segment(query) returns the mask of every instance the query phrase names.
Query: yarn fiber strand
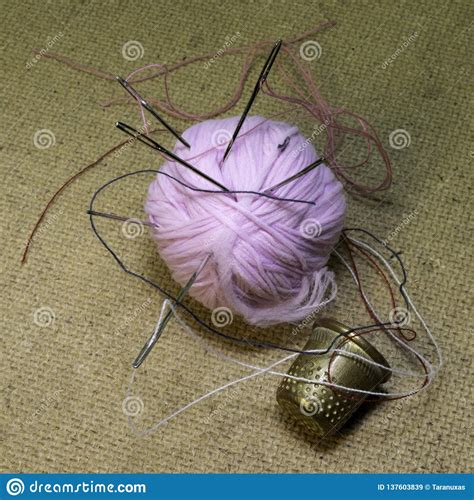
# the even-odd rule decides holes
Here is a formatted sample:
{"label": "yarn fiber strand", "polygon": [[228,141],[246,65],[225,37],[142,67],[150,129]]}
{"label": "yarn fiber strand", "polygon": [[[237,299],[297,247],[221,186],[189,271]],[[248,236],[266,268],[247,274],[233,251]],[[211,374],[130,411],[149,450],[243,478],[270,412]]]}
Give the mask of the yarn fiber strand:
{"label": "yarn fiber strand", "polygon": [[[160,254],[177,282],[184,286],[208,253],[212,253],[189,293],[208,308],[226,307],[253,325],[262,325],[300,321],[325,301],[335,296],[335,275],[327,267],[329,256],[342,231],[346,206],[343,188],[328,166],[322,165],[273,192],[278,197],[313,201],[315,205],[276,200],[255,194],[222,194],[194,191],[163,175],[158,175],[150,185],[145,206],[150,222],[157,225],[152,231]],[[297,173],[318,158],[314,148],[294,125],[253,116],[247,118],[226,162],[222,164],[223,153],[240,117],[205,121],[189,127],[182,135],[191,146],[189,150],[177,142],[173,152],[231,190],[261,192]],[[162,171],[198,189],[215,190],[215,186],[178,163],[165,161]]]}

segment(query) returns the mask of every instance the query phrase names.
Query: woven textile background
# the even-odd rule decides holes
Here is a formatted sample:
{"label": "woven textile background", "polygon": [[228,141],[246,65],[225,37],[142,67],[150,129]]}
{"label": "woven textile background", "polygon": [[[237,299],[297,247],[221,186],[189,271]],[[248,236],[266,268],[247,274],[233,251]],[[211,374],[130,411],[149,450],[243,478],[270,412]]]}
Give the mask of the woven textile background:
{"label": "woven textile background", "polygon": [[[2,248],[0,305],[2,309],[1,362],[0,461],[1,471],[50,472],[457,472],[469,471],[468,450],[472,435],[472,347],[470,321],[472,283],[472,193],[473,169],[471,64],[474,11],[472,2],[465,1],[208,1],[81,1],[18,2],[1,0],[1,104],[0,155],[2,195],[0,199]],[[275,401],[276,378],[258,377],[200,403],[145,438],[137,438],[129,427],[123,408],[132,360],[154,327],[162,300],[154,290],[124,274],[92,234],[86,212],[92,193],[113,176],[159,164],[155,155],[139,144],[110,156],[69,187],[54,205],[33,243],[27,265],[19,265],[27,237],[50,196],[68,178],[124,138],[113,126],[118,118],[139,126],[138,110],[128,104],[103,108],[99,103],[125,96],[118,84],[79,72],[45,57],[51,51],[121,76],[146,63],[171,63],[202,53],[216,53],[228,43],[235,47],[265,39],[290,38],[330,19],[337,26],[309,38],[320,45],[319,57],[306,63],[326,99],[366,117],[374,125],[394,164],[394,185],[376,201],[350,200],[348,223],[370,228],[401,251],[410,274],[409,290],[440,342],[445,366],[429,390],[412,399],[373,406],[361,412],[339,433],[321,443],[314,442],[280,410]],[[138,375],[134,388],[143,428],[216,386],[249,373],[214,357],[173,320]],[[201,113],[230,97],[242,59],[229,56],[187,69],[171,80],[172,99],[185,108]],[[123,251],[134,268],[153,277],[161,276],[168,288],[177,291],[146,234],[134,239],[123,238],[121,222],[102,220],[96,223]],[[98,205],[99,209],[142,218],[147,176],[138,176],[106,193]],[[336,266],[340,297],[330,314],[351,323],[368,321],[347,272]],[[209,344],[251,362],[263,364],[276,354],[243,351],[210,337]],[[263,60],[259,60],[246,85],[243,99],[229,115],[242,111]],[[275,103],[259,96],[253,113],[275,113]],[[377,302],[387,309],[386,294],[373,281]],[[142,87],[147,96],[161,93],[156,81]],[[390,134],[401,129],[406,143],[390,144]],[[245,325],[235,321],[232,332],[245,336]],[[35,60],[33,48],[43,49],[42,56]],[[171,119],[181,131],[187,122]],[[172,140],[163,134],[163,142],[170,147]]]}

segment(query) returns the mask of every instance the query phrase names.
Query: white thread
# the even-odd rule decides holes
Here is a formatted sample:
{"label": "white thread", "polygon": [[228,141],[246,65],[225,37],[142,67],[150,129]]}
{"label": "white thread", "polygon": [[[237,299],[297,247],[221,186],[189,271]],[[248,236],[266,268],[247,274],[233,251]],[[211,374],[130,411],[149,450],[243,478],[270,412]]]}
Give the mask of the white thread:
{"label": "white thread", "polygon": [[[419,313],[405,289],[405,293],[407,301],[422,325],[435,349],[438,359],[438,364],[437,368],[434,372],[434,376],[439,370],[443,364],[442,354],[438,344],[435,338],[427,324],[421,314]],[[402,281],[400,280],[391,266],[383,256],[372,247],[364,242],[361,241],[354,238],[349,238],[354,242],[365,248],[380,260],[385,266],[389,271],[393,278],[400,287]],[[428,363],[430,367],[432,365]]]}
{"label": "white thread", "polygon": [[[130,415],[128,418],[128,423],[134,433],[141,437],[145,436],[153,432],[183,412],[202,401],[217,394],[222,391],[232,386],[240,383],[262,374],[277,364],[281,362],[281,359],[265,368],[257,368],[257,371],[249,375],[236,379],[208,392],[194,400],[188,403],[171,414],[157,422],[151,427],[142,431],[138,431]],[[129,392],[134,381],[135,375],[135,368],[132,373],[129,385]],[[181,319],[179,318],[179,322],[181,323]],[[294,357],[292,355],[287,358]]]}
{"label": "white thread", "polygon": [[[227,360],[243,367],[254,370],[259,370],[261,374],[265,373],[306,383],[342,389],[348,392],[358,393],[367,395],[378,396],[388,396],[399,397],[408,396],[419,391],[419,388],[403,393],[394,393],[367,391],[322,381],[318,379],[310,379],[303,377],[292,376],[284,372],[280,372],[272,371],[270,367],[265,368],[243,362],[230,356],[220,353],[218,349],[208,346],[205,349],[212,352],[222,359]],[[360,359],[370,365],[378,366],[387,369],[384,365],[381,365],[365,357],[344,350],[336,349],[332,352],[341,353],[349,357]],[[174,306],[170,305],[177,320],[185,330],[201,342],[201,338],[183,321],[177,313]],[[276,366],[285,362],[299,355],[299,353],[294,353],[275,362],[272,366]],[[312,350],[307,352],[321,353],[325,353],[326,349]],[[416,375],[425,377],[425,375]]]}
{"label": "white thread", "polygon": [[[404,348],[408,348],[416,355],[421,357],[428,367],[432,368],[431,364],[422,356],[417,351],[412,349],[406,344],[393,334],[391,330],[388,327],[386,330],[387,334],[391,336],[393,340],[394,340]],[[352,269],[345,259],[336,251],[334,252],[349,271],[357,285],[360,285],[360,282]],[[390,368],[389,370],[393,373],[395,373],[407,376],[426,377],[428,374],[421,374],[413,372],[394,369]],[[377,314],[374,309],[371,303],[365,293],[361,288],[360,292],[364,298],[368,307],[374,315],[377,321],[382,324],[383,322]],[[367,363],[373,365],[383,368],[383,365],[380,365],[371,360],[368,360]],[[361,359],[367,360],[365,357]]]}
{"label": "white thread", "polygon": [[[149,434],[198,403],[221,392],[230,387],[260,375],[269,374],[311,384],[322,385],[351,392],[373,396],[396,397],[407,397],[421,391],[429,386],[442,365],[442,357],[440,349],[432,333],[424,319],[414,305],[405,289],[405,295],[408,303],[421,323],[436,351],[439,362],[436,369],[419,353],[409,345],[403,342],[388,329],[385,329],[397,343],[423,360],[428,368],[428,381],[423,387],[400,393],[392,393],[368,391],[342,386],[333,383],[293,376],[286,373],[271,370],[275,367],[295,357],[300,353],[294,353],[278,360],[265,367],[261,367],[244,362],[224,354],[218,349],[205,345],[206,350],[213,352],[217,357],[234,363],[245,368],[254,370],[253,373],[226,383],[206,393],[185,405],[145,430],[138,431],[130,415],[128,421],[131,428],[137,435],[144,436]],[[381,261],[388,270],[397,284],[401,285],[399,278],[391,266],[381,254],[368,244],[354,238],[348,238],[354,243],[364,248]],[[184,329],[200,342],[205,343],[180,317],[174,305],[165,299],[161,310],[159,324],[166,308],[170,307],[174,316]],[[384,368],[386,367],[367,358],[341,349],[335,349],[331,352],[342,353],[346,356],[362,360],[368,364]],[[359,280],[345,259],[336,251],[337,256],[350,272],[355,282],[359,285]],[[427,375],[390,368],[392,372],[407,376],[425,377]],[[377,320],[382,323],[364,292],[362,291],[363,296]],[[127,395],[129,395],[135,378],[135,369],[131,376]],[[325,353],[326,349],[307,351],[316,353]]]}

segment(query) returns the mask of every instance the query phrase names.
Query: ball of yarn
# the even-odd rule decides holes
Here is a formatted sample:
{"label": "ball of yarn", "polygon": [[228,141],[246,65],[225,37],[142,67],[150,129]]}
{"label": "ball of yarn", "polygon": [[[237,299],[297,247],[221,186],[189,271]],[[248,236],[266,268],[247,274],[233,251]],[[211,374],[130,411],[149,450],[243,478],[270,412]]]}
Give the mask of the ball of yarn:
{"label": "ball of yarn", "polygon": [[[312,312],[335,291],[334,275],[327,267],[329,256],[341,233],[346,206],[342,185],[326,165],[322,164],[309,173],[274,191],[272,195],[282,198],[312,201],[315,205],[272,199],[254,194],[219,194],[192,190],[168,176],[158,174],[149,187],[145,209],[151,222],[156,226],[153,232],[160,254],[177,282],[184,285],[210,252],[210,258],[189,293],[210,310],[225,306],[251,324],[260,325],[300,321]],[[314,148],[295,126],[254,116],[247,118],[226,161],[222,164],[223,155],[229,140],[238,123],[239,117],[201,122],[188,128],[183,135],[191,149],[177,143],[174,153],[231,190],[261,192],[295,174],[318,159]],[[159,170],[197,189],[216,191],[217,187],[178,163],[167,160]]]}

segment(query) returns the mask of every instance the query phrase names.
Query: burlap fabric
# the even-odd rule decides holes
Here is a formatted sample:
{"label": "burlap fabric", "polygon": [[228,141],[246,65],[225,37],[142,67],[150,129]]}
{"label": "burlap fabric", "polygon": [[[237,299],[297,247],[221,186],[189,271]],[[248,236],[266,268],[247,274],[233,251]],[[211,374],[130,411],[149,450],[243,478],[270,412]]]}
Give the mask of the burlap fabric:
{"label": "burlap fabric", "polygon": [[[2,125],[1,129],[2,299],[2,348],[1,471],[48,472],[459,472],[469,470],[468,452],[472,429],[472,345],[469,325],[472,257],[472,111],[467,104],[472,71],[466,49],[472,38],[472,6],[469,1],[449,2],[186,2],[25,2],[1,1]],[[56,203],[34,243],[27,265],[19,265],[26,238],[45,204],[60,184],[124,137],[112,126],[118,118],[138,125],[136,109],[128,105],[101,109],[99,102],[124,95],[117,84],[75,71],[43,57],[34,63],[32,47],[59,53],[122,76],[143,63],[172,62],[201,53],[216,53],[228,43],[239,45],[298,34],[330,18],[338,22],[336,28],[313,37],[321,47],[320,57],[308,63],[325,97],[370,119],[388,149],[394,165],[394,187],[377,201],[351,200],[349,223],[369,228],[402,250],[410,275],[410,291],[437,336],[444,354],[444,367],[430,390],[404,402],[374,406],[360,413],[340,434],[317,444],[279,410],[275,400],[276,378],[255,378],[198,405],[147,437],[137,438],[129,428],[123,408],[131,361],[153,328],[163,299],[149,287],[124,274],[94,237],[85,212],[93,192],[112,177],[141,168],[157,167],[157,158],[143,146],[132,146],[105,160],[69,188]],[[135,383],[133,394],[138,398],[142,428],[212,388],[249,372],[218,360],[173,320]],[[229,98],[242,59],[219,57],[207,67],[202,62],[173,80],[171,94],[178,104],[199,113]],[[125,238],[120,222],[102,220],[97,223],[127,258],[131,267],[177,290],[158,260],[149,237]],[[143,216],[142,205],[149,176],[138,176],[106,193],[96,208],[136,217]],[[341,296],[330,314],[348,322],[367,321],[347,271],[336,265]],[[253,363],[267,363],[277,354],[240,349],[211,338],[209,344]],[[253,111],[264,114],[276,111],[275,103],[261,97]],[[389,310],[386,294],[372,279],[377,302]],[[409,143],[389,143],[390,134],[402,128]],[[241,336],[249,332],[237,320],[227,330]],[[161,92],[156,81],[142,88],[149,95]],[[127,52],[131,41],[138,42],[139,53]],[[181,130],[187,123],[171,120]],[[354,143],[353,160],[361,149]],[[244,97],[252,90],[249,82]]]}

